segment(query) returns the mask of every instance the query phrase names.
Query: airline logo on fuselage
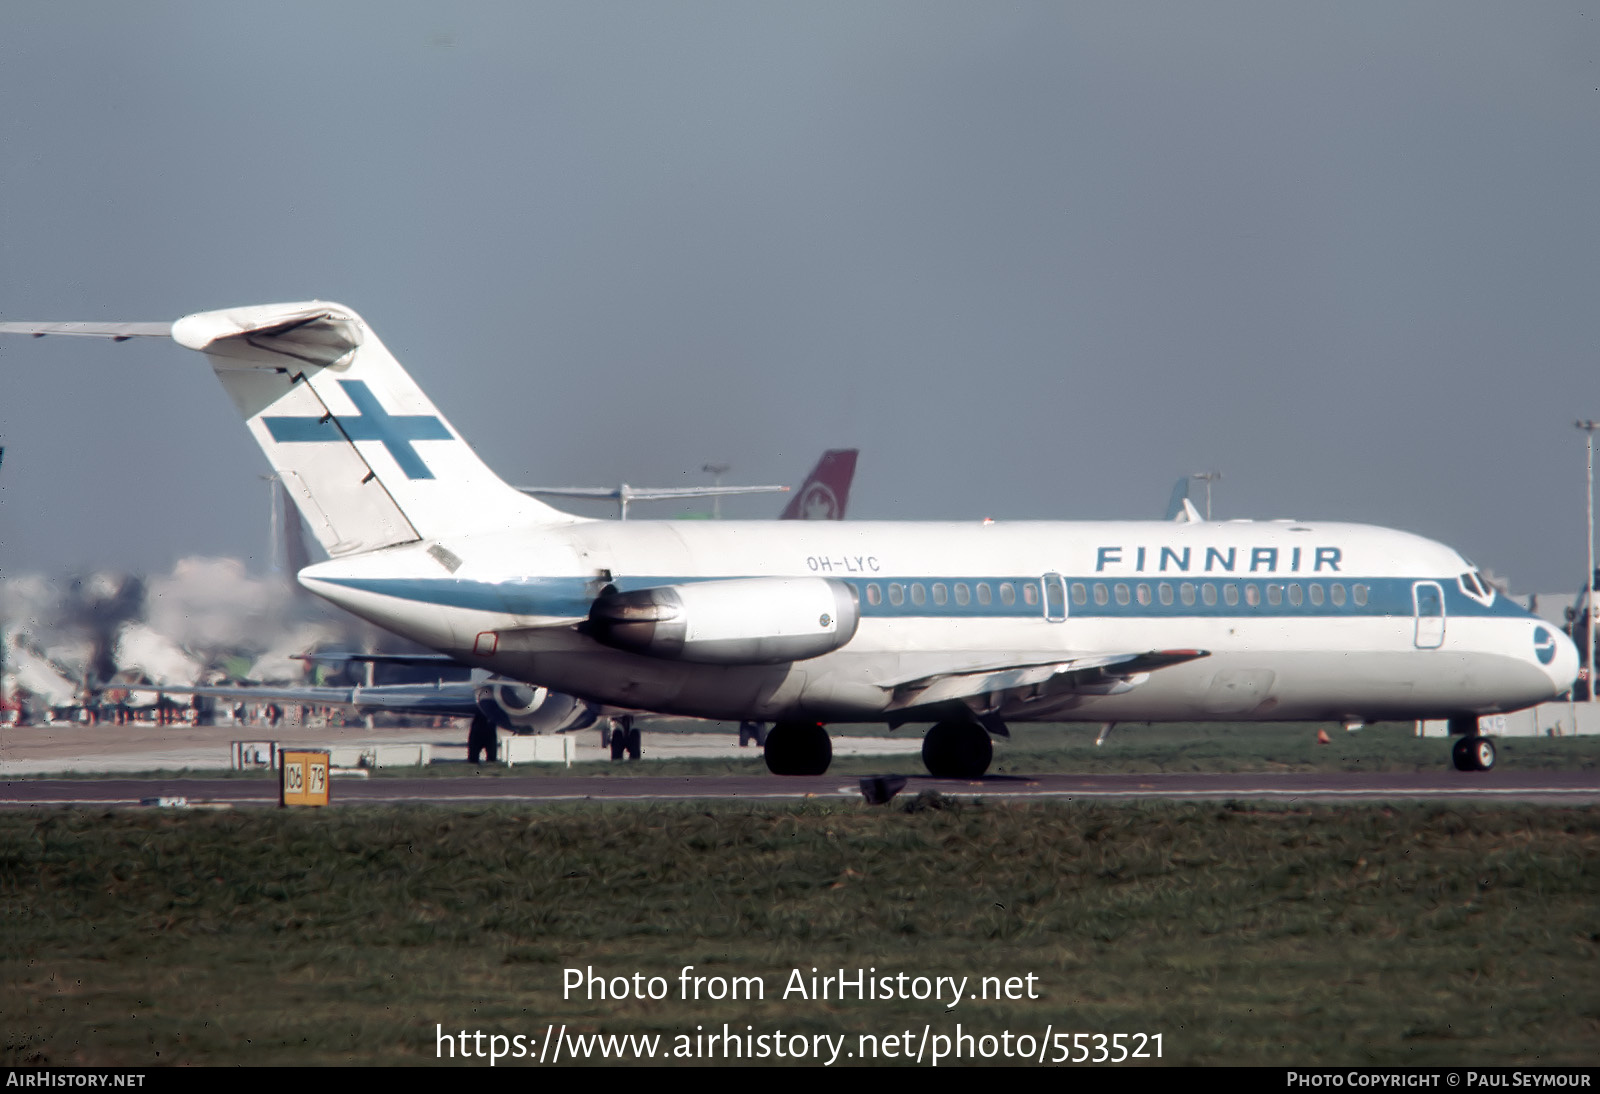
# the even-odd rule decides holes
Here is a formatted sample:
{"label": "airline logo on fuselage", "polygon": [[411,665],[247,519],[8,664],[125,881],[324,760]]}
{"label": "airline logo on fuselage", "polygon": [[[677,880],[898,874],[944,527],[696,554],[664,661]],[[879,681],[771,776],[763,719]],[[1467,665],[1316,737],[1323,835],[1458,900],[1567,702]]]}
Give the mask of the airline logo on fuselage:
{"label": "airline logo on fuselage", "polygon": [[1146,546],[1126,547],[1118,545],[1098,547],[1094,572],[1175,573],[1339,573],[1343,550],[1330,546],[1281,548],[1277,547],[1158,547]]}
{"label": "airline logo on fuselage", "polygon": [[284,443],[380,441],[409,479],[433,479],[434,475],[413,446],[415,441],[454,440],[453,434],[439,417],[426,415],[391,415],[380,404],[364,381],[340,380],[340,385],[357,409],[357,414],[325,417],[264,416],[262,420],[274,441]]}
{"label": "airline logo on fuselage", "polygon": [[1544,627],[1539,627],[1534,630],[1533,640],[1536,657],[1541,664],[1548,665],[1554,660],[1557,648],[1557,643],[1553,634]]}

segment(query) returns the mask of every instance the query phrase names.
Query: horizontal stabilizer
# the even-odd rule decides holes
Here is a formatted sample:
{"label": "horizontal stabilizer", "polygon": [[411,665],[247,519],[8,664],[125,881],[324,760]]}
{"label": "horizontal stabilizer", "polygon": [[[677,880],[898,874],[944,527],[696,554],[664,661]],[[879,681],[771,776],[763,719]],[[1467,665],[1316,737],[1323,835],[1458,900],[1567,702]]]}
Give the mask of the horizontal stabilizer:
{"label": "horizontal stabilizer", "polygon": [[49,335],[59,335],[106,338],[121,341],[136,337],[171,337],[173,324],[169,322],[146,323],[132,322],[0,322],[0,334],[25,334],[40,338]]}

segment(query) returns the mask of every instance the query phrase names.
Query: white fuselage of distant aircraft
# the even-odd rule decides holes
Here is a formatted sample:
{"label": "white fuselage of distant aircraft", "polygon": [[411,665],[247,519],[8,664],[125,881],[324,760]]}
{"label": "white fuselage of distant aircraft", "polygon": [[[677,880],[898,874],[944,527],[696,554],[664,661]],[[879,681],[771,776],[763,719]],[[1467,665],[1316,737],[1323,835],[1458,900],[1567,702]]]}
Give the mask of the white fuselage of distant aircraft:
{"label": "white fuselage of distant aircraft", "polygon": [[0,330],[103,335],[165,334],[205,354],[331,559],[300,572],[305,586],[356,614],[470,664],[597,702],[699,717],[776,720],[767,762],[783,774],[826,769],[828,740],[817,724],[832,720],[934,721],[923,754],[939,773],[980,773],[989,763],[988,735],[1013,720],[1300,720],[1444,717],[1476,743],[1475,716],[1532,705],[1570,689],[1578,663],[1571,641],[1491,589],[1455,550],[1410,534],[1375,527],[1311,522],[735,522],[681,523],[595,521],[572,517],[514,491],[488,469],[357,315],[336,303],[310,302],[195,314],[170,325],[2,324]]}

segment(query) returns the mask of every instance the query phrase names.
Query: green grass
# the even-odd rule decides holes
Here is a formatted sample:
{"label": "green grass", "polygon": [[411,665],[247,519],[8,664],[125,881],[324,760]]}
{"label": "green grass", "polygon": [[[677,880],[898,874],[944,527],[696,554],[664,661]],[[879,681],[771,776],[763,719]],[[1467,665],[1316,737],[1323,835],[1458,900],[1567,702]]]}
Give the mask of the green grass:
{"label": "green grass", "polygon": [[[1325,808],[969,802],[923,796],[882,808],[832,803],[783,808],[743,804],[175,813],[56,811],[0,814],[4,1064],[432,1063],[435,1028],[531,1035],[566,1022],[569,1031],[695,1033],[695,1026],[842,1034],[965,1029],[968,1033],[1161,1032],[1166,1064],[1592,1064],[1600,1041],[1600,812],[1590,809],[1432,806]],[[913,1002],[813,1002],[778,998],[790,969],[1039,977],[1042,999],[941,1005]],[[706,974],[762,976],[768,993],[760,1003],[602,1001],[561,997],[564,968],[664,976],[675,992],[682,965]]]}

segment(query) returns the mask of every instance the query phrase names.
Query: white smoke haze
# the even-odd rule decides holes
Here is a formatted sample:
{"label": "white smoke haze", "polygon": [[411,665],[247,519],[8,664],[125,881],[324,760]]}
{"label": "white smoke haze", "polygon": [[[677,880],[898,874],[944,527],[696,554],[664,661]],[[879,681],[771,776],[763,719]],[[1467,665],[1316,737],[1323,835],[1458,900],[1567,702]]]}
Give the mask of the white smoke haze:
{"label": "white smoke haze", "polygon": [[7,679],[0,686],[0,695],[20,687],[55,705],[66,705],[65,688],[76,681],[104,687],[116,678],[145,677],[154,684],[189,685],[221,679],[249,664],[248,678],[259,682],[294,683],[306,678],[306,665],[290,656],[319,648],[370,649],[381,637],[366,625],[296,591],[284,577],[252,575],[238,558],[191,557],[180,560],[168,574],[142,578],[110,572],[56,579],[36,573],[0,579],[0,636],[6,656]]}
{"label": "white smoke haze", "polygon": [[348,639],[347,628],[330,623],[312,623],[303,624],[290,631],[271,648],[254,661],[247,676],[251,681],[269,684],[285,684],[302,682],[308,674],[308,667],[304,661],[295,659],[294,655],[319,648],[337,647],[348,650],[356,647]]}
{"label": "white smoke haze", "polygon": [[53,707],[68,706],[77,702],[80,696],[80,687],[46,660],[23,646],[8,640],[0,643],[0,655],[3,655],[5,671],[0,674],[0,698],[9,697],[18,689],[25,691]]}
{"label": "white smoke haze", "polygon": [[62,595],[58,586],[42,575],[26,575],[0,581],[0,628],[9,633],[39,634],[51,630],[62,618]]}
{"label": "white smoke haze", "polygon": [[145,620],[150,628],[190,651],[208,658],[223,653],[258,655],[281,640],[295,605],[283,581],[251,576],[238,559],[189,557],[178,561],[170,575],[147,578],[145,584]]}
{"label": "white smoke haze", "polygon": [[120,672],[136,672],[152,684],[192,686],[198,682],[202,669],[200,662],[186,654],[174,641],[142,623],[126,623],[118,630],[114,650],[115,662]]}

